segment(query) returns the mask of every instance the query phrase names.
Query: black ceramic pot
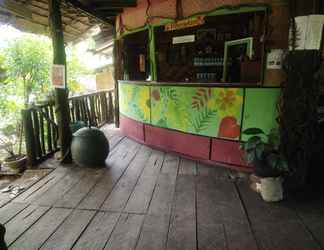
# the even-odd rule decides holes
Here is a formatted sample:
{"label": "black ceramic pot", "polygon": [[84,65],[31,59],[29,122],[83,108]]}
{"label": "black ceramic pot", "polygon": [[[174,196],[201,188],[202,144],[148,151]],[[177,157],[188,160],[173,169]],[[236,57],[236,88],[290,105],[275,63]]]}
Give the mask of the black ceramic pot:
{"label": "black ceramic pot", "polygon": [[109,153],[109,143],[106,137],[102,131],[94,127],[86,127],[80,129],[74,133],[71,146],[71,151],[73,160],[79,165],[83,166],[94,167],[105,166],[105,160]]}

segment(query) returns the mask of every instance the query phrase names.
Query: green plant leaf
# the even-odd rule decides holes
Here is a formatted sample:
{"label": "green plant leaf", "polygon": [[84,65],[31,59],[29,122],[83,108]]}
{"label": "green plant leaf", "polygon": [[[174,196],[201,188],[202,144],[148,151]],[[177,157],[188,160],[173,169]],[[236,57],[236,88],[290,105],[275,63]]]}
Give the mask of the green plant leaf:
{"label": "green plant leaf", "polygon": [[259,143],[256,147],[256,155],[257,159],[262,160],[264,153],[265,149],[265,145],[263,143]]}
{"label": "green plant leaf", "polygon": [[289,172],[289,169],[287,161],[277,152],[273,152],[269,154],[268,154],[266,158],[267,163],[271,168],[280,172],[281,173],[285,173]]}
{"label": "green plant leaf", "polygon": [[247,162],[250,163],[252,163],[256,158],[255,150],[248,150],[250,151],[246,151],[246,156],[245,154],[246,158],[245,156]]}
{"label": "green plant leaf", "polygon": [[278,169],[279,157],[279,155],[275,153],[271,153],[267,155],[266,160],[268,165],[273,169]]}
{"label": "green plant leaf", "polygon": [[282,172],[289,172],[289,167],[287,161],[284,159],[280,159],[279,165]]}
{"label": "green plant leaf", "polygon": [[262,142],[262,140],[260,136],[253,136],[249,138],[247,142],[250,143],[255,143],[256,144]]}
{"label": "green plant leaf", "polygon": [[250,135],[265,134],[264,131],[259,128],[247,128],[249,129],[245,129],[243,132],[243,134]]}
{"label": "green plant leaf", "polygon": [[272,147],[277,150],[279,147],[280,141],[280,137],[278,131],[275,129],[271,129],[270,133],[267,135],[268,139],[269,146],[270,144],[271,146]]}
{"label": "green plant leaf", "polygon": [[242,149],[244,149],[246,151],[250,149],[254,149],[258,144],[262,143],[261,137],[257,136],[253,136],[249,138],[247,142],[243,143],[242,144]]}

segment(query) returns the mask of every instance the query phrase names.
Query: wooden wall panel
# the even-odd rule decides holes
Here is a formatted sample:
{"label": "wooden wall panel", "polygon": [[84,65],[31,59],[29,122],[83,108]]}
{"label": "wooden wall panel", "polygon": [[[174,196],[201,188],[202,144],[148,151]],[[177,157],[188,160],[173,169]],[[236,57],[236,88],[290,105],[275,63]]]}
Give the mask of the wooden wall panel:
{"label": "wooden wall panel", "polygon": [[252,168],[243,160],[244,154],[244,153],[240,148],[240,142],[221,140],[223,139],[212,139],[211,156],[211,160],[213,161],[229,164],[235,165]]}
{"label": "wooden wall panel", "polygon": [[208,160],[210,151],[210,138],[206,137],[187,134],[167,129],[160,128],[144,124],[145,132],[145,143],[149,145],[155,146],[163,149],[167,151],[172,151],[192,157]]}

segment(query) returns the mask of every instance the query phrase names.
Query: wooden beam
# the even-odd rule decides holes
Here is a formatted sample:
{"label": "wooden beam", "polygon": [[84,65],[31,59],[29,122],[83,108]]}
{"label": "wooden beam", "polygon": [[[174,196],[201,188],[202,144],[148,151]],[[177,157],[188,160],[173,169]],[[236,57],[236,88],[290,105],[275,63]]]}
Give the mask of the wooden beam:
{"label": "wooden beam", "polygon": [[79,1],[77,0],[67,0],[67,2],[68,2],[76,8],[77,8],[85,12],[99,20],[104,23],[108,24],[113,25],[112,21],[106,18],[93,10],[93,9],[86,6]]}
{"label": "wooden beam", "polygon": [[123,8],[119,7],[113,7],[109,5],[90,5],[97,11],[110,11],[112,12],[119,13],[123,12]]}
{"label": "wooden beam", "polygon": [[[64,88],[55,88],[55,108],[58,125],[59,133],[60,147],[62,159],[61,158],[62,163],[71,163],[72,159],[70,149],[71,142],[72,136],[69,125],[70,125],[70,119],[68,97],[68,92],[66,87]],[[52,37],[53,47],[53,64],[58,64],[66,66],[66,56],[65,52],[64,41],[61,16],[60,5],[59,0],[49,0],[49,20],[51,33]]]}
{"label": "wooden beam", "polygon": [[130,4],[116,5],[107,5],[107,3],[98,3],[94,4],[91,4],[91,7],[97,10],[106,10],[104,9],[113,10],[118,10],[118,11],[124,8],[131,7],[136,7],[137,5],[138,4],[134,4],[128,3]]}
{"label": "wooden beam", "polygon": [[11,0],[2,0],[4,1],[0,1],[0,10],[4,10],[9,12],[15,15],[29,19],[33,18],[32,17],[32,12],[26,8],[27,7],[23,5]]}
{"label": "wooden beam", "polygon": [[110,11],[102,10],[100,11],[96,11],[97,13],[106,18],[107,17],[114,17],[118,15],[119,13],[120,12],[116,12]]}
{"label": "wooden beam", "polygon": [[91,6],[102,5],[100,6],[115,7],[119,7],[117,8],[124,7],[136,7],[137,5],[137,1],[135,0],[126,0],[122,1],[116,0],[112,1],[100,0],[94,0],[96,1],[91,1]]}

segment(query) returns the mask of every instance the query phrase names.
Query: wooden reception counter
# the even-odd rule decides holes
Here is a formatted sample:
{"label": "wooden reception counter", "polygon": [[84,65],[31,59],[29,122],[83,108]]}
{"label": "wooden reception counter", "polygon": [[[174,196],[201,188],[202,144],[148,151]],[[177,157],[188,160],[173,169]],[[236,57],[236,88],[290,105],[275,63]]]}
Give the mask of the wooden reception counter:
{"label": "wooden reception counter", "polygon": [[123,133],[130,137],[148,145],[167,151],[171,151],[205,162],[215,164],[222,164],[232,168],[238,168],[242,170],[251,170],[251,167],[247,165],[243,158],[243,153],[240,149],[240,143],[248,138],[241,133],[247,128],[254,127],[260,128],[267,133],[278,126],[276,121],[277,113],[277,102],[280,92],[280,87],[262,87],[239,84],[193,83],[179,83],[135,81],[119,81],[120,126]]}

